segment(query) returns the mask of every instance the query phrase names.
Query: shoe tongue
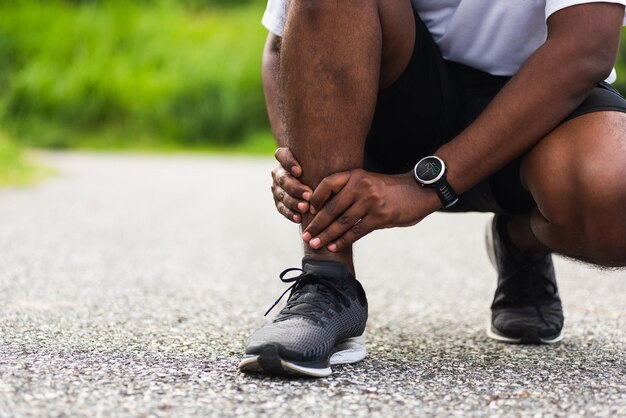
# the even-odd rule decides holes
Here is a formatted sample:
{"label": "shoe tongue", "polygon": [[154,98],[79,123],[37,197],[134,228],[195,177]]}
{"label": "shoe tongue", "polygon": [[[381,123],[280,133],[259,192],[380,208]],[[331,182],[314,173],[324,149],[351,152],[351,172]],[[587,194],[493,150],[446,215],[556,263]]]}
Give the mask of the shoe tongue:
{"label": "shoe tongue", "polygon": [[[312,259],[308,257],[304,257],[302,261],[303,270],[308,273],[334,281],[338,281],[345,280],[350,277],[349,273],[342,263],[333,261],[319,260]],[[293,312],[309,310],[311,305],[320,304],[320,298],[319,287],[328,285],[316,282],[305,283],[298,287],[296,299],[299,303],[290,310]]]}
{"label": "shoe tongue", "polygon": [[305,272],[332,279],[341,280],[346,279],[349,275],[349,274],[344,264],[336,261],[320,260],[313,259],[309,257],[304,257],[302,261],[302,265]]}
{"label": "shoe tongue", "polygon": [[[299,303],[316,302],[320,301],[320,297],[317,293],[317,284],[309,284],[302,287],[303,292],[299,292],[297,296],[297,300]],[[294,309],[297,310],[298,306]]]}
{"label": "shoe tongue", "polygon": [[[293,302],[298,301],[289,308],[287,316],[294,314],[305,314],[310,313],[312,309],[316,311],[319,310],[319,305],[322,301],[318,289],[320,285],[319,283],[308,283],[299,286],[290,297],[289,301]],[[279,318],[283,316],[282,312],[276,317]]]}

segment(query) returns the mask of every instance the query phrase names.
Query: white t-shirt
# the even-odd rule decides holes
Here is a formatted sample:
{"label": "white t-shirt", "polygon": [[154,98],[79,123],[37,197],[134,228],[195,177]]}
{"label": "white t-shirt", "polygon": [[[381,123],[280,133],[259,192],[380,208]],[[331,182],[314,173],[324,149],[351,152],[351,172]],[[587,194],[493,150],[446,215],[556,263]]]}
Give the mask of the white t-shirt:
{"label": "white t-shirt", "polygon": [[[412,0],[413,5],[439,47],[444,58],[456,62],[496,75],[510,76],[516,73],[524,62],[545,42],[547,35],[547,27],[546,20],[555,12],[567,7],[583,3],[604,2],[626,4],[626,0],[514,0],[510,1],[482,0]],[[287,8],[289,0],[269,0],[262,22],[267,29],[279,36],[283,34]],[[613,82],[616,78],[614,69],[607,81]]]}

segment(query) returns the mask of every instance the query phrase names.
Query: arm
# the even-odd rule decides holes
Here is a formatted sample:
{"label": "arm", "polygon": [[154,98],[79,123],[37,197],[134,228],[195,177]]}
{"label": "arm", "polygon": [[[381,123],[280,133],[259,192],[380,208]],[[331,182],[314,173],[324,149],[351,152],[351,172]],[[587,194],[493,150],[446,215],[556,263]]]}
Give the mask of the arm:
{"label": "arm", "polygon": [[[581,103],[594,86],[608,76],[614,64],[624,15],[624,6],[608,3],[589,3],[566,8],[552,15],[548,21],[548,40],[528,60],[473,124],[451,141],[435,152],[449,167],[448,180],[457,193],[463,193],[529,149],[553,129]],[[354,170],[328,177],[317,188],[311,199],[311,211],[320,210],[303,234],[303,238],[313,249],[328,245],[329,251],[338,251],[375,229],[415,224],[441,206],[434,191],[416,187],[412,172],[394,177]],[[354,206],[362,219],[357,225],[342,225],[336,214],[340,214]],[[331,211],[324,206],[328,199],[334,201]]]}
{"label": "arm", "polygon": [[452,141],[440,148],[435,154],[441,157],[450,168],[448,179],[458,193],[464,192],[529,149],[553,129],[582,102],[591,89],[610,74],[615,61],[624,14],[624,7],[618,4],[604,3],[589,3],[562,9],[548,19],[548,41],[534,53],[473,124]]}

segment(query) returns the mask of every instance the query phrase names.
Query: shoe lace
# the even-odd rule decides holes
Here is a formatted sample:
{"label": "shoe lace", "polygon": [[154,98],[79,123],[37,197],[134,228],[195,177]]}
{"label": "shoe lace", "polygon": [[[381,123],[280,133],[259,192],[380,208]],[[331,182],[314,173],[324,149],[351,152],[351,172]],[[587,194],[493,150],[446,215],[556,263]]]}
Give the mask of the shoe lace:
{"label": "shoe lace", "polygon": [[[542,308],[546,300],[553,299],[558,290],[550,278],[538,272],[532,263],[527,263],[522,265],[510,274],[504,277],[497,288],[497,293],[506,295],[509,303],[516,304],[520,302],[528,303],[535,307],[537,312],[546,325],[552,326],[550,322],[546,317]],[[530,276],[530,284],[526,279]]]}
{"label": "shoe lace", "polygon": [[548,324],[541,308],[546,300],[552,299],[557,292],[557,288],[551,279],[545,275],[540,273],[535,267],[534,262],[522,264],[519,268],[502,278],[497,290],[497,293],[506,295],[506,298],[512,303],[523,302],[532,304],[536,308],[542,319]]}
{"label": "shoe lace", "polygon": [[[287,292],[291,291],[287,304],[281,311],[279,320],[285,319],[291,316],[304,316],[319,322],[331,307],[340,313],[344,307],[350,307],[350,299],[344,292],[343,286],[336,280],[316,275],[299,268],[289,268],[280,273],[279,277],[282,282],[287,283],[294,283],[287,288],[267,311],[264,316],[267,316],[272,310],[282,299]],[[309,298],[302,300],[304,295],[312,293],[313,291],[323,297],[313,299]],[[294,271],[298,271],[302,274],[292,277],[285,277],[290,273]]]}

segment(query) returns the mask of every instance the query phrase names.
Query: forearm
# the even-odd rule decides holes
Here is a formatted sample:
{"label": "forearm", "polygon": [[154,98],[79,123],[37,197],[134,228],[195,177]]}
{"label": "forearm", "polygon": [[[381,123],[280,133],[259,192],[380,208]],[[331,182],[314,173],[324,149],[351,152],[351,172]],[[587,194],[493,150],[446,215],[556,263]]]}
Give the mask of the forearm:
{"label": "forearm", "polygon": [[277,142],[278,146],[282,147],[286,145],[285,128],[282,116],[279,83],[279,51],[280,38],[270,33],[267,39],[263,53],[262,66],[262,77],[267,111],[273,135]]}
{"label": "forearm", "polygon": [[[600,49],[592,42],[581,45],[575,37],[567,35],[550,38],[523,66],[473,124],[452,141],[438,149],[436,154],[443,158],[449,168],[448,179],[457,193],[462,193],[528,150],[553,129],[584,100],[589,91],[609,74],[617,49],[617,39],[608,46],[604,43]],[[621,27],[621,20],[616,24]]]}

